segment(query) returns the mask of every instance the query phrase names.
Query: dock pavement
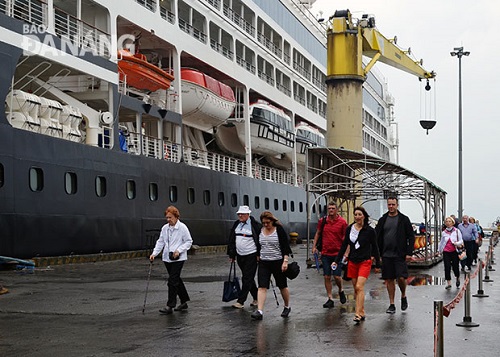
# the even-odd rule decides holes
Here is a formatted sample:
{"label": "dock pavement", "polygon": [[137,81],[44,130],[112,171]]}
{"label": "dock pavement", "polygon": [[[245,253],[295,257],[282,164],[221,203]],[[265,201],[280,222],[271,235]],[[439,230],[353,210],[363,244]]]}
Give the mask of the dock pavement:
{"label": "dock pavement", "polygon": [[[401,312],[399,289],[396,293],[396,313],[392,315],[385,312],[389,304],[387,292],[380,275],[372,272],[366,286],[366,321],[357,325],[353,322],[354,312],[353,289],[350,282],[343,282],[348,299],[347,304],[341,305],[335,290],[335,306],[331,309],[322,308],[326,298],[322,275],[313,268],[306,268],[306,245],[297,245],[292,248],[302,269],[297,279],[289,282],[292,309],[289,319],[280,318],[283,304],[278,290],[278,307],[272,289],[268,293],[262,322],[250,319],[253,309],[247,303],[241,311],[221,301],[223,281],[227,279],[229,260],[223,252],[190,255],[181,274],[191,298],[188,310],[163,316],[157,311],[164,306],[167,298],[166,269],[158,259],[153,263],[144,314],[143,309],[150,262],[145,258],[140,258],[90,263],[56,265],[38,268],[32,272],[9,270],[0,272],[0,283],[9,289],[9,293],[0,296],[0,356],[144,356],[329,356],[333,355],[370,356],[410,356],[421,357],[434,355],[434,300],[441,300],[446,304],[454,299],[460,289],[445,290],[443,263],[427,268],[411,269],[407,293],[409,305],[407,311]],[[471,297],[470,317],[477,327],[460,327],[455,325],[464,320],[465,311],[463,298],[444,320],[444,356],[498,356],[500,348],[498,333],[500,318],[500,274],[492,270],[489,274],[491,282],[483,282],[483,291],[489,296],[481,298]],[[478,277],[471,280],[471,294],[478,291]]]}

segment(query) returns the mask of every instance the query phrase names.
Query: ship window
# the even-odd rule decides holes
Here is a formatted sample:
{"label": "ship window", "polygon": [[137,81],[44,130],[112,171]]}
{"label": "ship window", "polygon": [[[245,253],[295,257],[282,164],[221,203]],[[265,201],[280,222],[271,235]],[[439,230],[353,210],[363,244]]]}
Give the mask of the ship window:
{"label": "ship window", "polygon": [[43,190],[44,184],[44,180],[43,171],[41,168],[31,167],[29,173],[29,179],[30,189],[35,192],[38,192]]}
{"label": "ship window", "polygon": [[4,167],[1,163],[0,165],[0,187],[3,187],[4,183]]}
{"label": "ship window", "polygon": [[243,198],[243,205],[249,206],[249,197],[248,195],[244,195]]}
{"label": "ship window", "polygon": [[224,192],[223,194],[223,192],[219,192],[218,197],[218,205],[220,206],[224,206],[225,202]]}
{"label": "ship window", "polygon": [[131,180],[127,180],[126,185],[126,194],[128,199],[131,200],[136,198],[136,185],[135,181]]}
{"label": "ship window", "polygon": [[260,207],[260,198],[256,196],[254,200],[254,203],[255,209],[259,209]]}
{"label": "ship window", "polygon": [[103,176],[96,176],[95,185],[96,195],[99,197],[105,197],[107,192],[106,178]]}
{"label": "ship window", "polygon": [[150,183],[149,186],[149,199],[152,201],[157,201],[158,199],[158,184],[156,183]]}
{"label": "ship window", "polygon": [[277,211],[279,210],[279,204],[278,199],[274,199],[274,210]]}
{"label": "ship window", "polygon": [[72,172],[66,172],[65,175],[65,190],[67,194],[71,195],[76,194],[77,190],[77,177],[76,173]]}
{"label": "ship window", "polygon": [[282,203],[283,205],[283,211],[287,211],[287,201],[285,200],[284,199]]}
{"label": "ship window", "polygon": [[204,190],[203,193],[203,200],[205,205],[210,205],[211,199],[210,191],[208,190]]}
{"label": "ship window", "polygon": [[234,192],[232,195],[231,193],[231,203],[232,207],[236,207],[238,204],[237,196]]}
{"label": "ship window", "polygon": [[303,202],[299,202],[299,212],[303,212]]}
{"label": "ship window", "polygon": [[177,186],[170,186],[169,189],[169,199],[171,203],[177,202],[178,196]]}
{"label": "ship window", "polygon": [[264,202],[265,210],[269,210],[270,207],[270,203],[269,198],[266,197]]}
{"label": "ship window", "polygon": [[291,201],[290,204],[290,209],[293,213],[295,210],[295,205],[294,201]]}
{"label": "ship window", "polygon": [[188,204],[193,204],[195,201],[195,189],[191,187],[189,187],[187,191],[187,200]]}

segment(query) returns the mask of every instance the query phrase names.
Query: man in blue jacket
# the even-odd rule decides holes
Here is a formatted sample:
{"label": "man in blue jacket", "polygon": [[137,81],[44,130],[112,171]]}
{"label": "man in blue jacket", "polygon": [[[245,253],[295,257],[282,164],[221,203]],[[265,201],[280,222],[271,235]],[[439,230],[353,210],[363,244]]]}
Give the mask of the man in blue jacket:
{"label": "man in blue jacket", "polygon": [[390,301],[390,305],[386,312],[392,314],[396,312],[395,303],[394,305],[396,278],[401,294],[401,310],[406,310],[408,306],[406,291],[408,272],[407,261],[411,260],[412,255],[414,248],[415,234],[409,218],[398,210],[398,199],[395,197],[388,197],[387,202],[388,212],[383,215],[379,220],[375,229],[377,234],[378,244],[382,259],[382,277],[385,281]]}

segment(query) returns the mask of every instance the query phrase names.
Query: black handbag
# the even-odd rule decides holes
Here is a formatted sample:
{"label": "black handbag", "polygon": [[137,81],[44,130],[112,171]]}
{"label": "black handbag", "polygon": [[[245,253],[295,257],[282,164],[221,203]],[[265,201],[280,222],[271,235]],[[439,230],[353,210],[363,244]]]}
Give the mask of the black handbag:
{"label": "black handbag", "polygon": [[[300,271],[300,267],[296,261],[292,261],[292,262],[288,264],[288,267],[284,274],[288,279],[292,280],[296,278],[299,275]],[[293,258],[293,255],[290,256]]]}
{"label": "black handbag", "polygon": [[[224,282],[222,301],[225,302],[229,302],[238,298],[241,290],[239,280],[236,276],[236,264],[233,260],[231,263],[228,280]],[[232,278],[231,280],[231,276],[233,276]]]}

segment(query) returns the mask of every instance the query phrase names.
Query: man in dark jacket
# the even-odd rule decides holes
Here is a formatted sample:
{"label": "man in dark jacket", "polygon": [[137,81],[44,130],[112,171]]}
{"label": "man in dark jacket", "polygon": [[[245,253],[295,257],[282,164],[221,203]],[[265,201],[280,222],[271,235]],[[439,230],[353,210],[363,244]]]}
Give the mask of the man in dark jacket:
{"label": "man in dark jacket", "polygon": [[396,278],[401,294],[401,310],[406,310],[408,306],[406,291],[408,272],[407,261],[411,260],[414,247],[415,236],[410,219],[398,210],[398,199],[395,197],[388,197],[387,202],[388,212],[383,215],[379,220],[375,229],[377,234],[378,244],[382,259],[382,277],[385,281],[389,296],[390,301],[390,305],[386,312],[391,314],[396,312],[394,301],[395,299],[395,284]]}
{"label": "man in dark jacket", "polygon": [[259,236],[261,229],[260,223],[250,216],[251,211],[248,206],[240,206],[237,212],[238,218],[231,229],[229,237],[227,253],[233,263],[235,258],[242,273],[242,287],[237,302],[231,306],[243,310],[249,291],[253,298],[253,302],[249,306],[257,306],[258,289],[255,280],[255,276],[257,269],[257,257],[260,252]]}

